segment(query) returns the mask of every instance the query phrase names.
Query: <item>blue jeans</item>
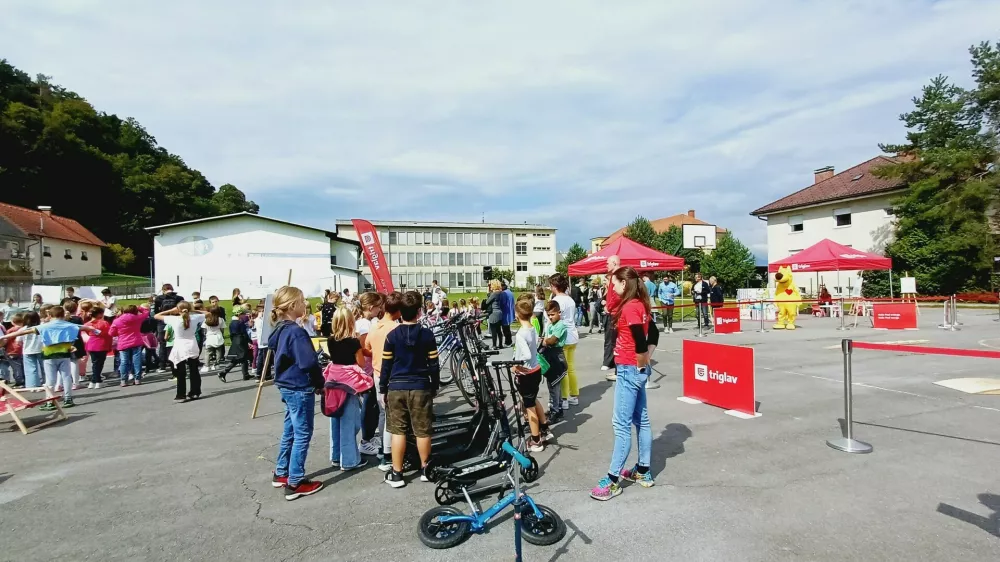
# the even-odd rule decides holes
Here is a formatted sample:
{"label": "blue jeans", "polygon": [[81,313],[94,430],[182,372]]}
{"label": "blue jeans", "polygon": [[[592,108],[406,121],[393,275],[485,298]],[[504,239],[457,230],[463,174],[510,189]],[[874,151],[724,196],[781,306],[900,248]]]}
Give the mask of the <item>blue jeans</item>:
{"label": "blue jeans", "polygon": [[24,365],[25,382],[25,386],[29,388],[37,388],[43,385],[45,377],[44,368],[42,360],[42,354],[26,354],[22,356]]}
{"label": "blue jeans", "polygon": [[645,384],[649,377],[633,365],[616,365],[617,380],[615,387],[615,399],[612,419],[615,438],[613,454],[608,474],[619,475],[624,467],[631,448],[632,426],[636,427],[638,435],[638,465],[650,467],[652,439],[647,407]]}
{"label": "blue jeans", "polygon": [[143,346],[138,346],[118,351],[119,361],[119,371],[121,382],[126,384],[130,371],[136,381],[141,381],[141,371],[143,364]]}
{"label": "blue jeans", "polygon": [[331,463],[339,463],[342,468],[351,468],[360,464],[361,460],[357,440],[357,435],[362,425],[362,407],[360,399],[356,396],[347,396],[347,400],[339,416],[330,417],[330,457]]}
{"label": "blue jeans", "polygon": [[0,373],[3,379],[8,380],[8,371],[12,375],[13,381],[11,381],[17,385],[25,385],[24,364],[22,356],[18,355],[19,356],[8,356],[5,363],[0,362]]}
{"label": "blue jeans", "polygon": [[292,390],[278,387],[283,401],[286,406],[284,421],[283,433],[280,441],[275,474],[280,477],[288,476],[288,486],[296,486],[305,478],[305,465],[310,441],[312,436],[315,405],[315,394],[311,391],[304,391]]}

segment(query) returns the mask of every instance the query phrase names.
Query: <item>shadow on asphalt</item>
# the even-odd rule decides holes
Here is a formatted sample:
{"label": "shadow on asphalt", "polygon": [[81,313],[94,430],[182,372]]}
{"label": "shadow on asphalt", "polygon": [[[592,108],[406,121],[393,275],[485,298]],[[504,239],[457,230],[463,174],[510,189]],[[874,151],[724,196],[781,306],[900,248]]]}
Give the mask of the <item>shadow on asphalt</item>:
{"label": "shadow on asphalt", "polygon": [[578,528],[574,522],[569,519],[565,519],[564,521],[569,531],[571,532],[549,560],[550,562],[554,562],[564,555],[570,553],[569,547],[575,538],[579,537],[585,545],[589,545],[593,542],[588,535]]}
{"label": "shadow on asphalt", "polygon": [[0,473],[0,484],[13,477],[14,475],[10,473],[2,472],[4,473]]}
{"label": "shadow on asphalt", "polygon": [[160,388],[146,392],[141,392],[121,391],[110,397],[104,398],[100,398],[96,400],[87,400],[86,404],[92,404],[109,401],[133,398],[139,396],[146,396],[161,393],[167,391],[174,390],[174,386],[167,386],[169,387]]}
{"label": "shadow on asphalt", "polygon": [[229,388],[225,389],[227,390],[215,391],[202,395],[200,400],[205,400],[211,398],[234,393],[244,392],[250,390],[256,390],[258,384],[254,381],[250,384]]}
{"label": "shadow on asphalt", "polygon": [[653,472],[654,477],[665,470],[666,461],[686,452],[684,442],[694,434],[686,425],[679,423],[672,423],[667,425],[653,441],[652,445],[651,464],[650,470]]}
{"label": "shadow on asphalt", "polygon": [[985,517],[941,502],[937,508],[937,512],[973,525],[979,528],[993,536],[1000,538],[1000,495],[988,493],[983,493],[978,496],[979,502],[994,512],[989,516]]}
{"label": "shadow on asphalt", "polygon": [[[924,435],[958,440],[975,443],[1000,446],[1000,443],[992,441],[969,438],[943,434],[923,431],[898,427],[883,425],[867,422],[862,422],[856,421],[856,425],[861,425],[895,430]],[[842,428],[843,426],[843,421],[841,420]]]}

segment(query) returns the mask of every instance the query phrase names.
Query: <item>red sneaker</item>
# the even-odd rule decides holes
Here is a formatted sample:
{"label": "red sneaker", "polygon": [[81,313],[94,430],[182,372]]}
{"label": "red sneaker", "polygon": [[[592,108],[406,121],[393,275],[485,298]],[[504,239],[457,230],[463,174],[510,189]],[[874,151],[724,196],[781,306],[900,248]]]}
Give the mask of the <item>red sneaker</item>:
{"label": "red sneaker", "polygon": [[271,483],[273,488],[281,488],[287,486],[288,481],[288,477],[284,476],[280,477],[273,473],[272,474],[272,478]]}
{"label": "red sneaker", "polygon": [[299,497],[311,495],[321,490],[324,485],[320,482],[306,480],[302,480],[297,486],[286,485],[285,490],[285,499],[291,501],[299,498]]}

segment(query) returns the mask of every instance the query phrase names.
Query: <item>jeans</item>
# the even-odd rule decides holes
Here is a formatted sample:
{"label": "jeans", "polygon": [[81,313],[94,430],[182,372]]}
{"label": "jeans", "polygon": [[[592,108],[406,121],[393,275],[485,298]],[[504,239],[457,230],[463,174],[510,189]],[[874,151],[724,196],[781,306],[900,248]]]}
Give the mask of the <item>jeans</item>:
{"label": "jeans", "polygon": [[71,366],[76,360],[68,358],[62,358],[58,359],[44,359],[43,362],[46,379],[46,385],[54,388],[57,384],[61,384],[63,388],[63,396],[64,400],[72,400],[72,388],[73,386]]}
{"label": "jeans", "polygon": [[92,369],[92,373],[91,382],[96,383],[103,383],[101,375],[107,358],[107,351],[95,351],[93,352],[89,352]]}
{"label": "jeans", "polygon": [[44,381],[45,377],[42,354],[26,354],[22,356],[24,369],[25,381],[25,386],[29,388],[41,387]]}
{"label": "jeans", "polygon": [[374,438],[375,433],[379,426],[380,411],[377,402],[376,390],[373,388],[359,396],[362,404],[362,441],[368,441]]}
{"label": "jeans", "polygon": [[707,303],[696,303],[696,319],[698,322],[699,326],[703,326],[705,329],[709,329],[713,326],[710,318],[709,307]]}
{"label": "jeans", "polygon": [[342,468],[351,468],[361,464],[361,459],[357,439],[362,423],[362,401],[357,395],[348,396],[339,416],[330,417],[330,457],[331,463],[339,463]]}
{"label": "jeans", "polygon": [[[201,378],[199,370],[199,361],[196,357],[182,361],[174,367],[174,372],[176,379],[176,392],[175,399],[182,399],[186,397],[200,396],[201,392]],[[190,391],[185,394],[187,385],[185,380],[186,372],[190,379]]]}
{"label": "jeans", "polygon": [[142,357],[143,349],[142,345],[131,348],[118,351],[119,359],[119,372],[121,383],[126,384],[130,371],[136,381],[141,381],[141,372],[143,361]]}
{"label": "jeans", "polygon": [[218,347],[210,346],[208,348],[208,353],[207,362],[209,366],[215,366],[221,364],[225,359],[225,347],[223,345]]}
{"label": "jeans", "polygon": [[613,453],[609,469],[610,475],[619,475],[624,467],[631,448],[632,426],[636,426],[638,437],[638,465],[646,467],[650,466],[652,439],[648,412],[645,386],[648,376],[633,365],[618,365],[612,421],[615,438]]}
{"label": "jeans", "polygon": [[14,384],[24,386],[25,384],[25,375],[24,362],[22,356],[9,356],[6,363],[0,363],[0,376],[7,381],[8,371],[12,376]]}
{"label": "jeans", "polygon": [[288,477],[288,486],[296,486],[305,478],[305,466],[309,445],[313,432],[313,424],[315,405],[315,394],[311,391],[304,391],[292,390],[279,387],[279,392],[286,407],[282,436],[280,441],[275,473],[278,477]]}

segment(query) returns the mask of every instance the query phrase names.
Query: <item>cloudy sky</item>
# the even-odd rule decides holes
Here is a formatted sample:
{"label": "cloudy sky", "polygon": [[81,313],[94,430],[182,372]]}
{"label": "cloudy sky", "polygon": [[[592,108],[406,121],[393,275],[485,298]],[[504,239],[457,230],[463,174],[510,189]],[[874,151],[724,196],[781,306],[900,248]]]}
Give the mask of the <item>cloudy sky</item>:
{"label": "cloudy sky", "polygon": [[559,249],[612,231],[640,214],[652,219],[696,209],[698,217],[731,229],[760,256],[767,254],[765,228],[749,211],[811,183],[813,169],[832,164],[838,171],[878,154],[877,143],[901,140],[904,132],[897,118],[928,79],[940,72],[968,85],[970,43],[1000,39],[1000,2],[993,0],[888,0],[510,1],[487,3],[472,1],[173,1],[169,2],[5,0],[0,26],[0,56],[30,74],[43,73],[87,98],[100,110],[137,118],[163,145],[206,174],[214,184],[235,183],[270,216],[324,227],[339,218],[481,221],[546,223],[558,228]]}

